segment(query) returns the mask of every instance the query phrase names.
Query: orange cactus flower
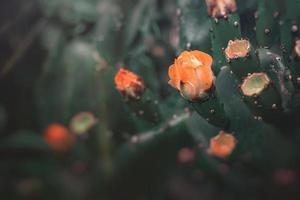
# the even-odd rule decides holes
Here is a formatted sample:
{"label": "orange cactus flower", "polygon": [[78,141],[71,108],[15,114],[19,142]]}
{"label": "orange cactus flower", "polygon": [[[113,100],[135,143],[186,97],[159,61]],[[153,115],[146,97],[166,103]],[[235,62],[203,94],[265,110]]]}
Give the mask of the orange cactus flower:
{"label": "orange cactus flower", "polygon": [[75,139],[73,135],[69,132],[67,128],[66,129],[63,125],[56,123],[52,123],[54,124],[51,124],[45,129],[44,134],[44,138],[45,140],[48,144],[54,151],[61,152],[65,151],[71,148],[75,142]]}
{"label": "orange cactus flower", "polygon": [[121,68],[118,72],[115,77],[115,82],[117,90],[127,99],[133,99],[135,100],[140,99],[145,89],[144,83],[141,77],[130,71],[123,68]]}
{"label": "orange cactus flower", "polygon": [[180,54],[179,57],[175,60],[174,64],[169,67],[169,75],[170,79],[169,84],[180,91],[183,97],[191,101],[200,100],[207,96],[207,92],[212,88],[214,80],[214,76],[211,68],[212,62],[212,57],[206,53],[196,50],[192,51],[185,51]]}
{"label": "orange cactus flower", "polygon": [[210,139],[210,145],[208,151],[208,153],[213,155],[217,157],[224,158],[230,155],[233,151],[237,143],[235,137],[231,134],[223,132],[225,131],[220,131],[218,135]]}

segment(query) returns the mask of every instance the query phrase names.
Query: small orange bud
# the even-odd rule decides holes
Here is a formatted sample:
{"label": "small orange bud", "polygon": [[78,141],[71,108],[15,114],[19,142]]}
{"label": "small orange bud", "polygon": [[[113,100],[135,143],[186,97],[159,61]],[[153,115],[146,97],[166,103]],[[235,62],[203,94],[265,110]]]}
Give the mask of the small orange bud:
{"label": "small orange bud", "polygon": [[116,87],[121,94],[127,99],[129,98],[132,99],[136,99],[134,100],[140,99],[145,89],[144,83],[141,77],[130,71],[123,68],[121,68],[118,72],[115,77],[115,81]]}
{"label": "small orange bud", "polygon": [[75,139],[73,135],[71,135],[67,128],[66,129],[63,125],[56,123],[50,125],[45,129],[44,134],[44,138],[45,140],[51,148],[55,151],[62,152],[67,150],[71,148],[73,145],[75,141]]}
{"label": "small orange bud", "polygon": [[224,158],[230,155],[234,149],[236,145],[236,140],[234,136],[231,134],[223,132],[225,131],[220,131],[218,135],[210,139],[210,145],[208,150],[208,154],[209,153],[217,157]]}
{"label": "small orange bud", "polygon": [[179,57],[175,60],[174,64],[169,67],[169,75],[170,79],[169,84],[180,91],[183,97],[187,98],[188,100],[193,101],[201,99],[207,96],[207,92],[212,88],[214,80],[214,76],[211,68],[212,62],[212,57],[206,53],[199,51],[196,50],[192,51],[185,51],[179,55]]}
{"label": "small orange bud", "polygon": [[206,0],[207,7],[208,13],[211,16],[215,18],[227,16],[228,14],[237,10],[237,8],[235,0]]}

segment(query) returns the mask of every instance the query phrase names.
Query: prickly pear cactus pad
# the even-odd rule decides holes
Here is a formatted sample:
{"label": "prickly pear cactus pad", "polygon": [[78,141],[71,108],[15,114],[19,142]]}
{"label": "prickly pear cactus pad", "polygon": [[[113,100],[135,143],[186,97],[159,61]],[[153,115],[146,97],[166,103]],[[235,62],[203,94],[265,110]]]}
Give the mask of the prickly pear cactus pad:
{"label": "prickly pear cactus pad", "polygon": [[84,200],[88,199],[119,200],[215,200],[263,200],[300,199],[300,0],[94,0],[30,0],[24,1],[12,0],[0,3],[0,10],[3,15],[0,20],[0,191],[1,199],[41,199]]}

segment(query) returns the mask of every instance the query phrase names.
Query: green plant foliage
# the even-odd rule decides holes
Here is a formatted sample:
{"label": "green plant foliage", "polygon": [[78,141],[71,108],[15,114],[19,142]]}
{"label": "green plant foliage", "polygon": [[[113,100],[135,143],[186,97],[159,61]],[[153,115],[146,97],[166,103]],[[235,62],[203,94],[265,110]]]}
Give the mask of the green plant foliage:
{"label": "green plant foliage", "polygon": [[[300,169],[299,154],[300,133],[299,120],[300,102],[299,79],[299,56],[294,49],[300,31],[299,0],[237,0],[237,9],[226,16],[215,17],[207,15],[206,0],[36,0],[41,17],[36,22],[42,21],[44,26],[33,42],[46,52],[40,64],[32,67],[41,69],[30,86],[32,105],[27,109],[34,114],[34,123],[30,128],[17,124],[18,130],[11,129],[14,112],[13,106],[6,106],[8,100],[0,98],[0,132],[5,132],[0,137],[0,156],[4,156],[0,163],[0,186],[5,185],[0,191],[9,193],[3,199],[76,199],[133,200],[168,199],[172,200],[201,199],[276,199],[300,197],[298,175]],[[168,84],[168,68],[183,50],[198,50],[208,53],[213,57],[214,87],[207,99],[190,103]],[[121,66],[141,77],[146,90],[139,100],[125,99],[116,88],[114,78]],[[74,145],[65,151],[59,152],[53,150],[44,137],[44,130],[53,123],[61,123],[75,138]],[[237,143],[232,154],[225,158],[220,158],[209,153],[210,141],[222,130],[236,137]],[[266,73],[270,81],[263,92],[250,96],[244,94],[241,87],[249,74]],[[229,40],[246,39],[251,45],[248,55],[229,60],[224,52]],[[72,134],[72,119],[82,112],[91,114],[93,123],[78,120],[77,128],[80,134]],[[5,77],[15,90],[15,81],[22,79],[17,67],[12,66]],[[262,85],[256,82],[247,87]]]}

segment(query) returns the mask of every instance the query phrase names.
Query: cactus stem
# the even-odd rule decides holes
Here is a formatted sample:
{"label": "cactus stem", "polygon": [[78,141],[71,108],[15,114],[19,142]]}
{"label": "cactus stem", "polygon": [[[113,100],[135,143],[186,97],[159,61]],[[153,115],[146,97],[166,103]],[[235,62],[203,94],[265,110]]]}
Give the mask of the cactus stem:
{"label": "cactus stem", "polygon": [[237,39],[233,40],[229,40],[227,47],[224,52],[225,55],[228,61],[233,72],[240,81],[249,74],[256,72],[261,72],[262,70],[260,67],[257,55],[256,54],[249,41],[245,39]]}
{"label": "cactus stem", "polygon": [[130,138],[130,139],[129,143],[134,144],[139,144],[149,140],[155,137],[180,124],[187,120],[191,115],[191,113],[189,110],[188,112],[184,112],[180,114],[175,117],[174,116],[165,123],[163,123],[164,125],[160,127],[153,130],[148,131],[136,134]]}
{"label": "cactus stem", "polygon": [[[260,116],[260,118],[267,122],[274,122],[278,120],[281,115],[283,110],[282,107],[282,102],[281,97],[275,89],[269,76],[265,73],[253,73],[244,79],[242,84],[240,88],[241,92],[244,96],[244,101],[250,110],[253,114],[255,116]],[[259,119],[258,117],[254,119]],[[276,115],[273,113],[277,113]]]}
{"label": "cactus stem", "polygon": [[212,88],[207,99],[197,102],[190,102],[193,107],[201,117],[202,117],[211,124],[224,129],[227,129],[229,125],[229,120],[225,113],[225,111],[223,105],[217,96],[217,92],[216,92],[215,88]]}

